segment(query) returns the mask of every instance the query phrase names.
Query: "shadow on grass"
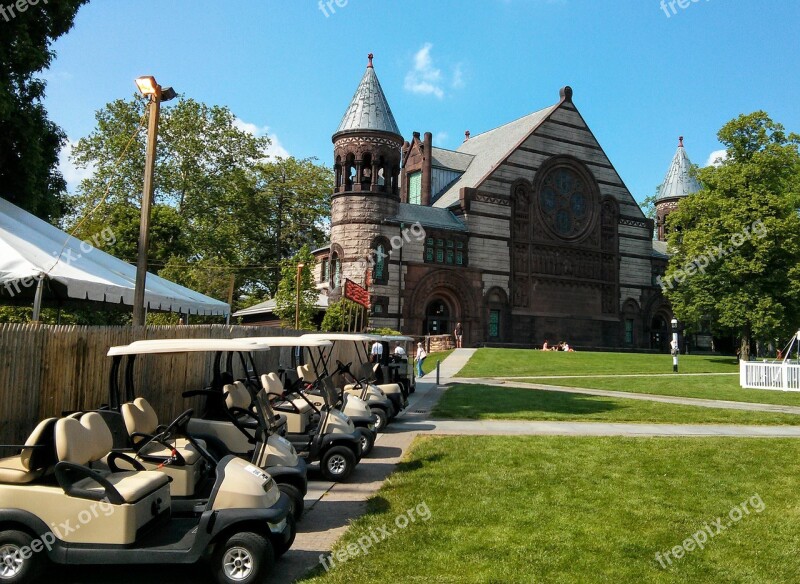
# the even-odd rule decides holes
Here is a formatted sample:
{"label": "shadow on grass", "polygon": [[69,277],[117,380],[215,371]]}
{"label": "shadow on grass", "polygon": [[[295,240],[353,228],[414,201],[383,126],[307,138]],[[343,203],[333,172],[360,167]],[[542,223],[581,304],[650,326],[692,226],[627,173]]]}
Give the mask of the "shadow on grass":
{"label": "shadow on grass", "polygon": [[428,455],[423,457],[408,461],[402,461],[396,464],[396,472],[410,472],[424,467],[425,466],[438,462],[445,457],[441,454],[437,453],[437,454]]}
{"label": "shadow on grass", "polygon": [[457,419],[478,419],[485,416],[505,416],[512,418],[522,414],[537,413],[575,416],[596,414],[620,409],[619,404],[596,397],[562,392],[541,391],[519,388],[499,388],[491,386],[473,385],[455,385],[446,391],[433,413],[434,417]]}

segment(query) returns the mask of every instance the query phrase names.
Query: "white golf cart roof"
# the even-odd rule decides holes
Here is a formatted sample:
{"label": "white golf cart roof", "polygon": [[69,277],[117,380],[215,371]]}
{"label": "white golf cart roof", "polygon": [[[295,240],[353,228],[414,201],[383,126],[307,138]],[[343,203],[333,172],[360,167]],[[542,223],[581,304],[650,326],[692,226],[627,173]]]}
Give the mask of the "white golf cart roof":
{"label": "white golf cart roof", "polygon": [[316,340],[339,341],[345,341],[366,342],[379,339],[380,337],[376,335],[371,335],[359,333],[337,333],[311,333],[303,335],[299,338],[303,339]]}
{"label": "white golf cart roof", "polygon": [[301,337],[238,337],[232,340],[238,341],[262,343],[273,347],[328,347],[334,344],[328,340],[320,340]]}
{"label": "white golf cart roof", "polygon": [[136,341],[128,345],[111,347],[106,356],[176,353],[201,352],[270,350],[267,343],[250,342],[240,339],[235,340],[229,339],[159,339],[155,340],[148,340]]}
{"label": "white golf cart roof", "polygon": [[388,342],[411,342],[415,340],[414,338],[409,336],[395,335],[385,335],[381,337],[381,340]]}

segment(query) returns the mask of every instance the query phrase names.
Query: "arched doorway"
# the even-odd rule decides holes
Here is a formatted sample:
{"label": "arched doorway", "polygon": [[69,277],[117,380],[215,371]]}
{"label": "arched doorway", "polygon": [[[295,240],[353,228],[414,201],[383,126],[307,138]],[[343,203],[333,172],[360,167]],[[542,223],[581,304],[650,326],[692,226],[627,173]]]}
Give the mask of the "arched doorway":
{"label": "arched doorway", "polygon": [[424,329],[424,334],[429,335],[438,335],[449,334],[451,330],[451,310],[447,303],[440,299],[435,299],[428,304],[425,312]]}

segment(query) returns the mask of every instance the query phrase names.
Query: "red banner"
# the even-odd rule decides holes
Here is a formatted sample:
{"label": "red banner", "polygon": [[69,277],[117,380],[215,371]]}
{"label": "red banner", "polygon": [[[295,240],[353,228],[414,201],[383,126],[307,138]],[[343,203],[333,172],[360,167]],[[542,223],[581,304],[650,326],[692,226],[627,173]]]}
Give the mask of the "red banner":
{"label": "red banner", "polygon": [[344,297],[365,307],[365,308],[369,308],[370,303],[369,300],[369,294],[367,290],[349,279],[345,279],[344,293]]}

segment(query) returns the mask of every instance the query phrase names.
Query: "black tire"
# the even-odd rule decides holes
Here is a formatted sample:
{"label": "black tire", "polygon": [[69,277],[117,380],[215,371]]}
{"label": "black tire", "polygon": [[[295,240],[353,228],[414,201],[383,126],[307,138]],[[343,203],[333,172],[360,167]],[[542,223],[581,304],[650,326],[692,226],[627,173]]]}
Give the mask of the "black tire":
{"label": "black tire", "polygon": [[[42,573],[47,563],[46,551],[42,550],[35,552],[30,549],[33,539],[30,535],[24,532],[15,530],[0,531],[0,581],[4,584],[15,584],[23,582],[32,582]],[[22,548],[28,548],[27,558],[23,558],[21,552]]]}
{"label": "black tire", "polygon": [[290,536],[287,541],[273,542],[273,546],[276,558],[278,558],[285,554],[290,548],[294,542],[296,535],[296,523],[294,518],[291,514],[287,515],[287,520],[290,530]]}
{"label": "black tire", "polygon": [[268,539],[259,534],[251,532],[234,533],[225,541],[218,545],[212,560],[213,570],[218,584],[251,584],[263,581],[264,577],[273,570],[275,559],[275,553],[272,545]]}
{"label": "black tire", "polygon": [[389,421],[389,417],[383,409],[379,408],[372,408],[371,412],[376,418],[375,424],[375,428],[377,432],[383,432],[385,429]]}
{"label": "black tire", "polygon": [[375,440],[375,436],[373,432],[367,428],[360,427],[355,429],[359,435],[361,442],[362,449],[361,456],[363,457],[368,455],[372,449],[374,445]]}
{"label": "black tire", "polygon": [[321,472],[325,479],[330,481],[337,482],[343,481],[347,479],[353,471],[357,463],[356,456],[353,451],[344,446],[334,446],[325,452],[320,461],[320,466]]}
{"label": "black tire", "polygon": [[289,497],[292,506],[292,510],[291,514],[296,521],[300,521],[304,510],[304,499],[300,490],[293,485],[286,483],[278,483],[279,490],[284,493]]}

